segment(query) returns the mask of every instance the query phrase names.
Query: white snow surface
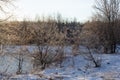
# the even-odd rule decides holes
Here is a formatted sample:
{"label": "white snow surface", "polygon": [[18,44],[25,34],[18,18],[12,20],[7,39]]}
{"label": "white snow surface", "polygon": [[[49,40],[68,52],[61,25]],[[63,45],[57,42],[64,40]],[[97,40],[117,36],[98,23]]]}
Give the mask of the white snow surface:
{"label": "white snow surface", "polygon": [[[94,63],[92,63],[84,58],[83,55],[71,56],[67,56],[65,60],[63,61],[62,66],[63,67],[59,67],[59,65],[55,66],[53,66],[53,65],[49,67],[44,70],[38,70],[33,73],[24,75],[15,75],[10,78],[20,78],[19,80],[120,80],[120,54],[98,54],[100,58],[101,56],[102,61],[101,63],[101,67],[95,68],[93,64]],[[12,80],[17,80],[18,79],[14,79]],[[74,65],[73,63],[74,60]],[[13,79],[9,79],[11,80]]]}
{"label": "white snow surface", "polygon": [[32,72],[28,74],[16,75],[14,74],[7,76],[7,73],[6,75],[0,74],[0,80],[120,80],[120,51],[117,52],[119,53],[112,54],[102,54],[104,53],[98,54],[94,54],[94,56],[98,57],[96,58],[101,58],[101,67],[99,67],[95,68],[93,63],[89,60],[88,60],[84,57],[88,54],[84,54],[88,51],[83,47],[81,45],[81,49],[80,52],[83,52],[75,56],[71,55],[71,47],[67,47],[65,51],[68,53],[69,53],[63,61],[62,63],[62,67],[61,68],[59,64],[55,65],[54,63],[50,66],[48,67],[44,70],[36,70],[30,71]]}

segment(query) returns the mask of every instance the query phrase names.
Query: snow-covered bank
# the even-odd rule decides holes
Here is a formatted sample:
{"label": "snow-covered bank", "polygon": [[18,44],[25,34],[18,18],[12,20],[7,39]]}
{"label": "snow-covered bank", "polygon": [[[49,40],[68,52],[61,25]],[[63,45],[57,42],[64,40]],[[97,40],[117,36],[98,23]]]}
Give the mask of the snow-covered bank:
{"label": "snow-covered bank", "polygon": [[[60,66],[59,61],[57,64],[53,63],[44,70],[36,69],[37,70],[33,69],[31,72],[31,69],[29,65],[30,64],[29,59],[25,57],[27,59],[24,61],[28,60],[29,64],[27,63],[24,64],[27,66],[23,66],[28,70],[29,68],[29,73],[27,73],[20,75],[6,73],[9,75],[5,75],[1,74],[0,76],[0,80],[120,80],[120,55],[119,53],[115,54],[94,54],[94,56],[102,58],[101,59],[101,67],[97,67],[97,68],[94,67],[94,63],[92,62],[88,59],[86,59],[87,53],[88,55],[88,50],[84,47],[80,46],[80,48],[77,55],[72,56],[72,47],[66,47],[64,48],[66,55],[61,65]],[[11,58],[6,58],[1,56],[0,59],[1,59],[0,64],[1,73],[5,71],[3,70],[2,72],[3,67],[4,67],[5,70],[7,67],[12,71],[16,68],[11,67],[11,66],[15,66],[15,63],[11,64],[12,60],[15,61],[16,59],[9,57]],[[5,63],[4,62],[6,62],[7,63],[8,61],[10,66],[6,66]],[[16,62],[18,63],[17,60]],[[30,50],[32,50],[31,48]],[[5,61],[3,62],[1,61]],[[5,65],[2,65],[3,64]]]}
{"label": "snow-covered bank", "polygon": [[83,58],[84,57],[80,55],[78,56],[72,57],[74,58],[74,62],[75,62],[73,66],[72,59],[68,61],[63,63],[63,67],[61,68],[53,68],[44,70],[44,73],[45,75],[53,77],[53,76],[56,77],[60,76],[63,77],[63,80],[84,80],[82,79],[89,80],[105,80],[103,79],[109,80],[111,79],[120,80],[120,57],[119,59],[120,55],[118,54],[102,54],[101,56],[102,60],[101,67],[96,68],[92,67],[93,64]]}
{"label": "snow-covered bank", "polygon": [[[120,54],[102,54],[101,56],[102,60],[101,67],[95,68],[92,66],[93,64],[85,59],[82,55],[80,55],[72,57],[68,57],[63,61],[62,66],[63,67],[55,66],[51,66],[42,71],[41,70],[37,70],[36,72],[36,70],[30,74],[22,75],[15,75],[11,76],[11,79],[9,80],[17,80],[18,77],[18,80],[120,80]],[[73,65],[73,61],[74,59],[74,63]]]}

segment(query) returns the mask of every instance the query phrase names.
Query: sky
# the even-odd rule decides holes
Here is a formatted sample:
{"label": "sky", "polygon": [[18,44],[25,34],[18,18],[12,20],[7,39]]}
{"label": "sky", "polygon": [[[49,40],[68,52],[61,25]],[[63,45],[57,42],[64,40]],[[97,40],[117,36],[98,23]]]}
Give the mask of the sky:
{"label": "sky", "polygon": [[65,18],[73,18],[71,19],[75,18],[79,21],[83,21],[81,22],[89,20],[92,14],[94,2],[94,0],[16,0],[15,3],[16,8],[15,13],[16,18],[19,19],[27,18],[31,19],[35,19],[35,17],[39,15],[40,16],[46,16],[51,15],[53,16],[57,14],[58,13],[59,13]]}

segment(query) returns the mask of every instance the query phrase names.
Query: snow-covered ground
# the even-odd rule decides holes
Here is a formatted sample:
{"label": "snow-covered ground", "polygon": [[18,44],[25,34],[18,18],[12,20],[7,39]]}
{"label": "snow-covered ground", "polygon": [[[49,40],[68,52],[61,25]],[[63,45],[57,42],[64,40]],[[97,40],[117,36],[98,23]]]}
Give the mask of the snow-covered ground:
{"label": "snow-covered ground", "polygon": [[[93,67],[93,63],[92,63],[84,58],[83,55],[74,56],[72,57],[73,56],[68,57],[63,61],[62,66],[63,67],[55,66],[51,66],[42,71],[38,70],[31,73],[32,74],[19,75],[15,75],[11,76],[11,79],[9,80],[17,80],[16,78],[18,78],[18,80],[116,80],[120,80],[120,54],[103,54],[100,56],[102,59],[101,67],[95,68]],[[74,64],[73,62],[74,60]]]}
{"label": "snow-covered ground", "polygon": [[[3,78],[6,78],[6,80],[120,80],[120,54],[118,53],[116,54],[95,54],[96,57],[101,58],[101,67],[99,67],[95,68],[93,63],[89,60],[84,57],[88,54],[80,54],[75,56],[69,55],[67,55],[65,59],[64,59],[62,63],[62,67],[61,68],[59,64],[57,64],[57,65],[53,63],[52,65],[48,67],[44,70],[32,70],[31,73],[27,74],[17,75],[14,74],[10,75],[9,76],[0,74],[1,76],[0,75],[0,80],[3,80]],[[70,47],[66,50],[69,54],[71,51],[71,47]],[[82,47],[81,52],[87,52],[87,50]]]}
{"label": "snow-covered ground", "polygon": [[64,80],[104,80],[104,79],[108,80],[113,79],[118,80],[116,79],[120,80],[120,56],[119,54],[115,55],[107,54],[103,54],[102,56],[101,54],[102,60],[102,62],[101,67],[97,68],[92,67],[93,64],[90,62],[84,59],[85,58],[81,56],[81,55],[73,57],[74,59],[74,64],[73,66],[72,60],[73,60],[72,58],[66,59],[63,63],[63,67],[61,68],[56,68],[58,67],[55,68],[51,67],[53,68],[49,68],[43,71],[43,74],[47,76],[53,77],[53,78],[57,77],[58,78],[62,78]]}

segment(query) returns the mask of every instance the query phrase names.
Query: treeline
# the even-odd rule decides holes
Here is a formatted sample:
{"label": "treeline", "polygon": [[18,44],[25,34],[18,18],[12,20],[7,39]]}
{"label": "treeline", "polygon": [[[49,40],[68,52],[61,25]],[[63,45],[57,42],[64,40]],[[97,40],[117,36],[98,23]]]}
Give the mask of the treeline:
{"label": "treeline", "polygon": [[11,45],[31,45],[35,44],[40,45],[76,45],[80,45],[80,44],[97,47],[102,46],[104,46],[105,52],[109,52],[107,50],[111,49],[110,48],[110,43],[112,43],[112,41],[113,40],[115,41],[115,45],[119,44],[120,42],[120,26],[119,28],[120,21],[117,21],[117,25],[116,23],[115,26],[112,30],[114,34],[114,38],[111,40],[110,38],[111,36],[111,31],[109,31],[109,23],[102,21],[98,20],[94,20],[86,22],[83,24],[74,20],[75,21],[67,21],[63,20],[47,19],[49,20],[44,20],[30,21],[26,20],[22,21],[16,21],[6,22],[0,23],[0,44]]}
{"label": "treeline", "polygon": [[[120,26],[120,21],[117,21],[117,22],[113,28],[112,27],[112,32],[111,34],[110,28],[109,25],[111,25],[107,22],[106,22],[99,20],[94,20],[86,22],[83,24],[74,20],[75,21],[66,21],[62,19],[60,19],[56,20],[51,18],[51,19],[44,20],[30,21],[26,20],[22,21],[18,21],[4,22],[0,24],[0,44],[9,45],[56,45],[73,45],[77,46],[82,45],[87,46],[91,48],[97,48],[102,46],[104,48],[104,52],[106,53],[110,53],[110,50],[113,48],[110,46],[114,44],[112,43],[114,40],[115,49],[116,51],[117,46],[115,45],[120,44],[120,29],[119,24]],[[111,40],[111,37],[112,33],[115,33],[114,34],[114,35]],[[114,50],[113,52],[115,52]],[[112,22],[111,23],[112,25]]]}
{"label": "treeline", "polygon": [[0,24],[0,44],[11,45],[31,45],[35,44],[40,45],[56,45],[61,44],[70,45],[76,42],[74,39],[75,39],[75,36],[79,36],[78,35],[81,31],[83,25],[81,23],[74,21],[69,21],[57,20],[50,18],[52,19],[43,20],[31,21],[26,20],[22,21],[18,21],[4,22]]}

